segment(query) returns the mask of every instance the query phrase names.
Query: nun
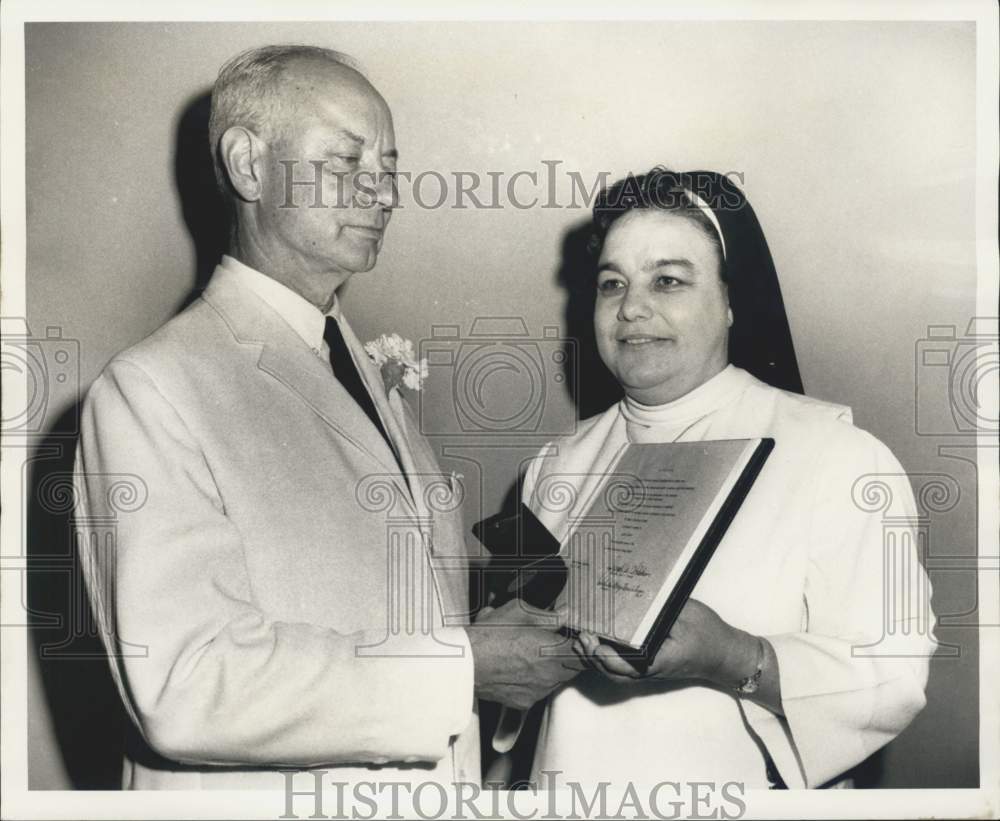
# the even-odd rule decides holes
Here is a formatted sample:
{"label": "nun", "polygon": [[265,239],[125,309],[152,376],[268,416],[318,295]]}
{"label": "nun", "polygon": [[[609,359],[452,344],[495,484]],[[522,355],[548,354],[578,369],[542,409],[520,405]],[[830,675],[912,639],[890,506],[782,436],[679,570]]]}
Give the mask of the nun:
{"label": "nun", "polygon": [[[659,167],[641,176],[629,176],[601,192],[593,208],[594,328],[599,356],[625,392],[621,401],[579,425],[576,434],[548,444],[527,468],[522,499],[564,545],[588,495],[586,483],[600,480],[626,444],[772,437],[776,446],[659,652],[643,674],[595,636],[580,633],[573,646],[590,668],[554,692],[546,702],[533,763],[533,778],[542,785],[553,770],[581,784],[655,784],[663,782],[742,782],[746,789],[851,787],[850,770],[899,734],[924,707],[929,660],[935,649],[929,582],[915,554],[916,538],[886,540],[884,517],[917,517],[913,495],[904,471],[885,445],[853,424],[850,408],[805,396],[774,265],[759,222],[742,191],[727,177],[710,172],[675,173]],[[872,480],[890,500],[888,509],[875,511],[858,496]],[[577,503],[552,504],[551,491],[575,483]]]}

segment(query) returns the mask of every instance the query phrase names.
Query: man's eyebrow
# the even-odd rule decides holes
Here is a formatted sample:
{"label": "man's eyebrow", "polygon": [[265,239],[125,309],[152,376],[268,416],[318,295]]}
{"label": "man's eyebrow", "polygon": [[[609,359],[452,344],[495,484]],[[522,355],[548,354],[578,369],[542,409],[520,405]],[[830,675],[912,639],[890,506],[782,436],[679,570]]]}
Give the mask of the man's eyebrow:
{"label": "man's eyebrow", "polygon": [[361,136],[349,131],[349,130],[340,128],[337,131],[338,136],[342,136],[356,143],[360,144],[364,144],[364,138]]}
{"label": "man's eyebrow", "polygon": [[[341,128],[337,130],[338,136],[344,137],[353,142],[359,145],[363,145],[365,141],[365,138],[346,129]],[[382,153],[382,158],[398,159],[398,151],[394,148]]]}

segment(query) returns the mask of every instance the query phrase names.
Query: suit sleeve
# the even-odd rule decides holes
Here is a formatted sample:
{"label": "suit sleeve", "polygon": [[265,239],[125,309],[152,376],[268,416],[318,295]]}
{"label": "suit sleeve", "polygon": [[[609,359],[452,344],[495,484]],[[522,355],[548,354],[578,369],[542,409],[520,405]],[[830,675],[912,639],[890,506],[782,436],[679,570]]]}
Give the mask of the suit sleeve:
{"label": "suit sleeve", "polygon": [[[451,738],[469,725],[473,708],[472,654],[463,628],[451,628],[399,640],[409,642],[405,657],[359,656],[356,647],[376,644],[382,636],[363,633],[344,635],[315,624],[273,620],[255,606],[239,531],[228,517],[203,453],[183,421],[144,370],[132,362],[118,360],[93,385],[85,405],[75,470],[82,563],[89,592],[126,708],[151,747],[165,757],[182,763],[306,767],[327,764],[437,761],[447,753]],[[98,537],[98,524],[116,515],[112,507],[123,476],[143,489],[141,504],[116,518],[114,543]],[[441,641],[451,645],[451,653],[441,652]],[[349,580],[331,578],[331,584],[350,584]],[[294,544],[288,544],[289,560],[294,561]]]}
{"label": "suit sleeve", "polygon": [[804,598],[807,620],[803,631],[766,637],[774,647],[778,662],[784,719],[751,702],[741,702],[750,724],[761,739],[789,787],[815,787],[836,778],[897,736],[924,707],[930,657],[935,651],[929,582],[918,557],[915,504],[908,478],[889,450],[868,434],[850,428],[852,434],[826,450],[827,457],[816,477],[813,511],[804,518],[803,544],[809,551]]}

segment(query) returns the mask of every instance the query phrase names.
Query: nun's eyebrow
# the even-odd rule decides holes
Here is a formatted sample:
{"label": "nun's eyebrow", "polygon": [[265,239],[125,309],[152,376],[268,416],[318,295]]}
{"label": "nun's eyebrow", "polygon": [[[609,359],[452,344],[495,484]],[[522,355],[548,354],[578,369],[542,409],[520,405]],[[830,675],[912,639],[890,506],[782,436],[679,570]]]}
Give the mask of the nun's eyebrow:
{"label": "nun's eyebrow", "polygon": [[695,266],[689,259],[683,258],[668,258],[666,259],[661,259],[650,262],[644,265],[643,268],[647,272],[666,267],[682,267],[688,270],[694,270]]}

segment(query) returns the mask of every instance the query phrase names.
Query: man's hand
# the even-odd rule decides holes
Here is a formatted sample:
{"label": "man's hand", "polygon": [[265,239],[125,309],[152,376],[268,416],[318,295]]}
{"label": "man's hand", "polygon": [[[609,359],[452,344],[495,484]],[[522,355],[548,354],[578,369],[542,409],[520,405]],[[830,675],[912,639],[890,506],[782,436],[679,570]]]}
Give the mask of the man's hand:
{"label": "man's hand", "polygon": [[466,628],[474,656],[476,696],[516,709],[527,710],[563,683],[572,679],[584,668],[583,662],[573,651],[571,645],[560,632],[557,613],[539,610],[516,598],[497,609],[487,608],[482,611],[474,624]]}

